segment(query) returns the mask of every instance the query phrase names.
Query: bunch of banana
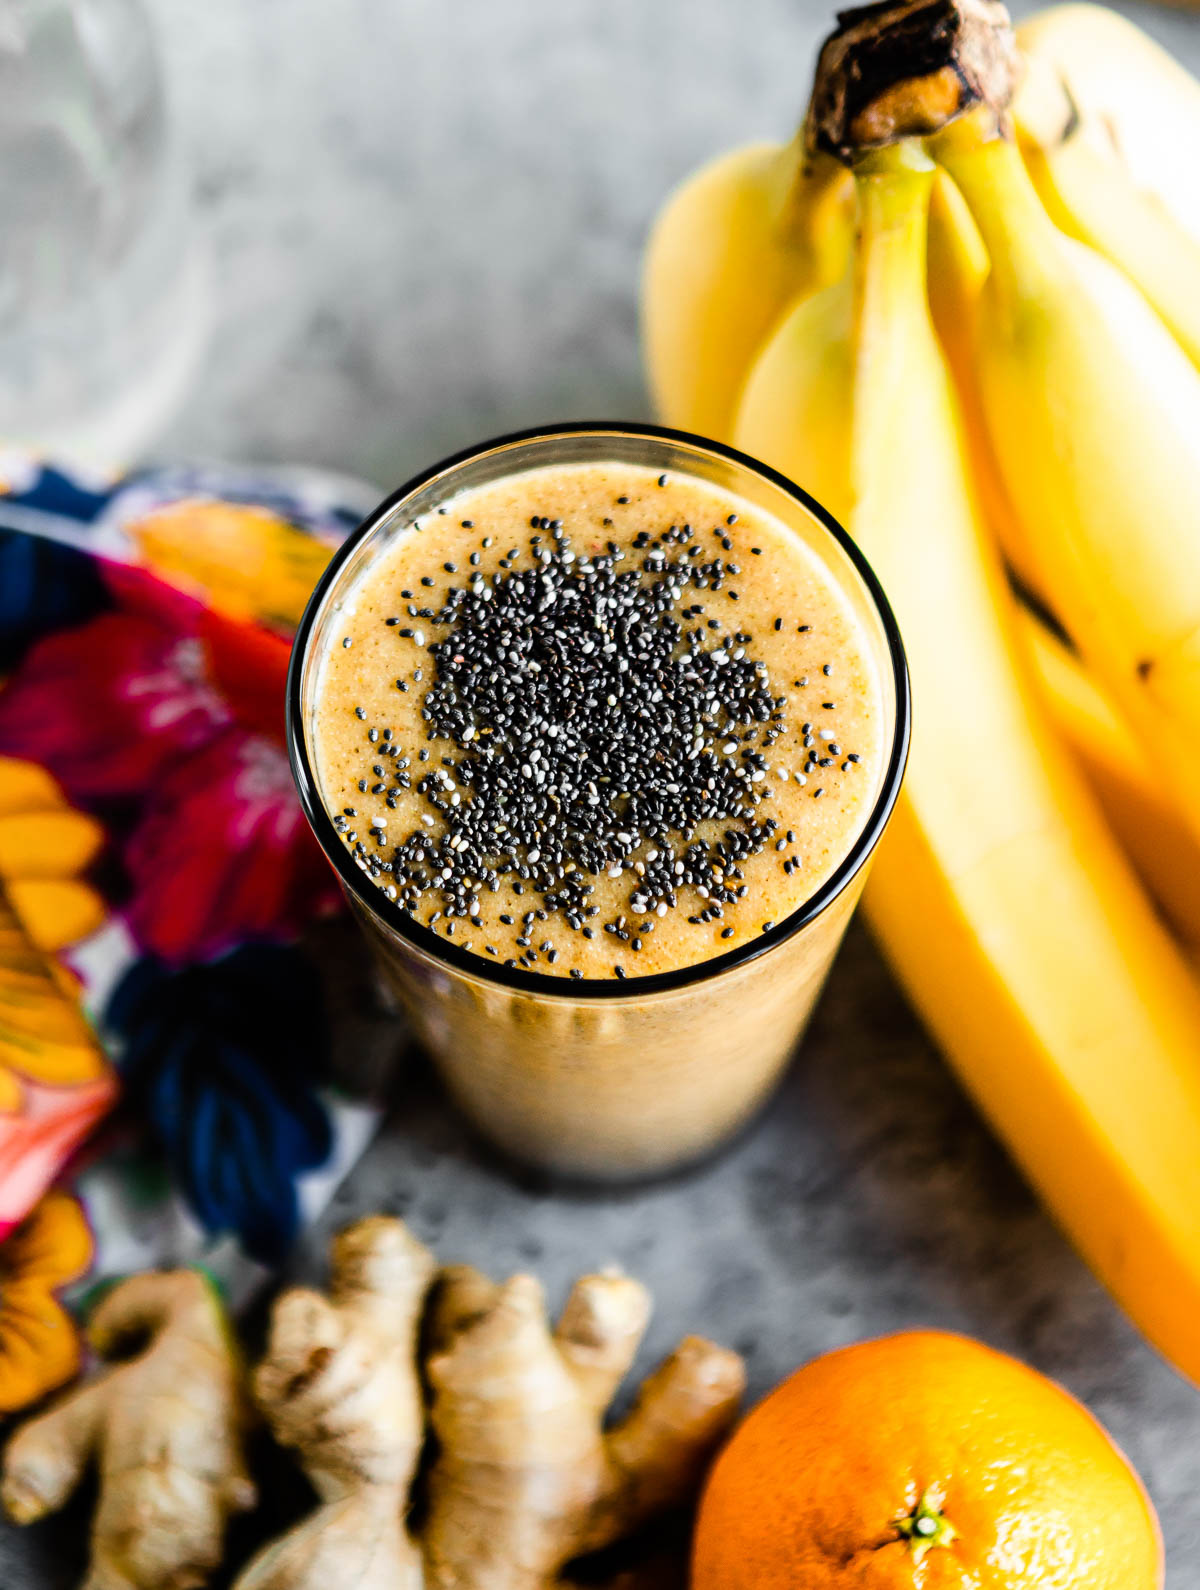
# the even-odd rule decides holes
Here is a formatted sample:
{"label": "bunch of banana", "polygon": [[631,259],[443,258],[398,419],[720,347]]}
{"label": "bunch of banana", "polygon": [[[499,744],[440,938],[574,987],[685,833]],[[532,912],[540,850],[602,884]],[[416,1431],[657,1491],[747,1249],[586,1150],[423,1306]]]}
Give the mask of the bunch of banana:
{"label": "bunch of banana", "polygon": [[[906,784],[866,892],[869,920],[925,1021],[1095,1271],[1162,1351],[1200,1381],[1200,984],[1186,940],[1200,945],[1200,323],[1200,186],[1162,181],[1188,143],[1189,173],[1200,170],[1200,89],[1131,24],[1090,4],[1058,7],[1024,25],[1017,51],[1004,9],[992,0],[903,0],[844,14],[822,52],[805,135],[787,147],[733,155],[695,177],[664,207],[648,249],[643,304],[650,379],[663,419],[725,438],[802,483],[849,527],[886,587],[905,635],[914,689],[914,739]],[[1068,645],[1016,601],[1002,555],[1071,638]],[[1029,62],[1013,104],[1019,55]]]}

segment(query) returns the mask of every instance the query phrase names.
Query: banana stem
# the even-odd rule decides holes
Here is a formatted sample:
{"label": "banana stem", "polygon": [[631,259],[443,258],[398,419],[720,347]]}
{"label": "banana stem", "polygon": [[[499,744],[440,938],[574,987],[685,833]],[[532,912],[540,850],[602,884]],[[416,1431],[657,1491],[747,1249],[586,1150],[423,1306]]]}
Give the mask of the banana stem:
{"label": "banana stem", "polygon": [[[924,304],[925,288],[928,210],[935,168],[915,142],[908,141],[862,156],[854,168],[860,239],[855,262],[855,321],[867,316],[891,315],[915,298]],[[884,338],[884,345],[897,339]]]}
{"label": "banana stem", "polygon": [[1057,256],[1051,236],[1055,231],[1022,160],[1017,144],[990,113],[976,111],[929,139],[926,146],[934,159],[950,175],[962,194],[983,239],[997,284],[1040,280]]}
{"label": "banana stem", "polygon": [[1012,98],[1016,72],[1015,42],[1008,13],[999,0],[883,0],[839,13],[838,26],[821,47],[807,122],[809,148],[823,149],[846,164],[853,164],[858,154],[936,132],[975,105],[983,105],[1000,115]]}
{"label": "banana stem", "polygon": [[845,266],[852,240],[851,213],[851,181],[845,167],[824,151],[811,151],[804,147],[804,128],[799,132],[799,164],[784,212],[787,233],[800,261],[799,279],[824,284],[837,278]]}
{"label": "banana stem", "polygon": [[888,515],[886,504],[865,502],[879,473],[869,454],[892,430],[892,405],[905,402],[912,370],[921,366],[920,348],[913,345],[913,338],[934,337],[928,319],[926,288],[927,223],[934,168],[915,141],[907,141],[862,157],[854,170],[859,221],[859,239],[854,268],[854,320],[856,353],[854,439],[851,473],[860,513]]}

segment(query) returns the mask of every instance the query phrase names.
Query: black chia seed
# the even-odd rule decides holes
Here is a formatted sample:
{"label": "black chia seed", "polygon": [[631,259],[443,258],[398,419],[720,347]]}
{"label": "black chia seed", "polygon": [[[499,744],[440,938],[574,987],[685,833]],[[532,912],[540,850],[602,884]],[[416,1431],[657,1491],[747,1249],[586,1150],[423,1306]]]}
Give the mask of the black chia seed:
{"label": "black chia seed", "polygon": [[[477,572],[477,554],[466,585],[450,587],[440,611],[422,610],[444,633],[429,648],[434,679],[421,700],[427,738],[450,752],[413,779],[430,816],[398,843],[379,825],[369,830],[375,854],[352,834],[357,860],[411,914],[427,921],[467,919],[478,929],[481,896],[507,883],[517,896],[529,889],[539,898],[538,921],[554,915],[567,930],[595,938],[586,922],[601,910],[588,900],[597,877],[626,881],[632,916],[655,918],[677,908],[683,888],[699,892],[707,909],[691,922],[720,919],[723,906],[747,894],[740,864],[767,848],[779,823],[759,817],[771,768],[755,741],[769,747],[784,729],[787,697],[773,694],[765,664],[745,654],[748,633],[719,639],[717,620],[695,628],[703,606],[684,602],[691,592],[718,592],[738,569],[718,556],[707,560],[687,524],[639,541],[633,557],[610,542],[603,554],[575,553],[560,521],[533,515],[530,528],[553,531],[552,543],[531,535],[532,568],[513,569],[517,547],[490,577]],[[626,944],[632,939],[624,915],[600,926]],[[521,964],[532,964],[531,911],[524,920]],[[700,824],[723,824],[720,839],[698,837]],[[410,779],[396,772],[387,804]],[[540,951],[555,962],[559,952],[546,940]],[[717,530],[724,551],[733,543]]]}

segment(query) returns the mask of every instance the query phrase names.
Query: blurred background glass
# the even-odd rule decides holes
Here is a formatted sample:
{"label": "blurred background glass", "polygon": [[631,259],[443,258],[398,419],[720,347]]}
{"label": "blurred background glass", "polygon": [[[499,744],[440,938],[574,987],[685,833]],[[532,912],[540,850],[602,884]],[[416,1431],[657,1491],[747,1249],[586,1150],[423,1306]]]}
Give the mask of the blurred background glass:
{"label": "blurred background glass", "polygon": [[209,321],[206,276],[190,216],[189,187],[172,138],[155,40],[140,0],[0,0],[0,444],[21,444],[102,468],[137,457],[167,425],[197,369]]}

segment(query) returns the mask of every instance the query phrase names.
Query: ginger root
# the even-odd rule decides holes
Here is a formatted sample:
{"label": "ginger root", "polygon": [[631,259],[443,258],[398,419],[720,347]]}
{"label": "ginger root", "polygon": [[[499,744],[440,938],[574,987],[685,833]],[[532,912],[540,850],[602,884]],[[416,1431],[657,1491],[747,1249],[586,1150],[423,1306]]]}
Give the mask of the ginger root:
{"label": "ginger root", "polygon": [[100,1303],[87,1330],[90,1343],[99,1356],[110,1359],[141,1343],[136,1356],[104,1370],[17,1431],[5,1451],[0,1499],[15,1523],[31,1523],[62,1507],[94,1458],[99,1470],[99,1500],[92,1528],[90,1570],[83,1590],[188,1590],[205,1584],[220,1560],[228,1516],[253,1506],[257,1495],[244,1465],[243,1434],[250,1408],[242,1386],[236,1350],[221,1307],[210,1285],[195,1271],[143,1274],[121,1283]]}
{"label": "ginger root", "polygon": [[[630,1414],[606,1431],[606,1410],[635,1357],[649,1317],[649,1296],[638,1283],[614,1272],[583,1277],[552,1331],[538,1282],[520,1274],[500,1286],[467,1267],[437,1273],[434,1258],[397,1219],[376,1217],[360,1221],[335,1239],[329,1293],[290,1290],[275,1304],[267,1352],[254,1377],[254,1394],[280,1443],[296,1451],[321,1503],[307,1520],[259,1553],[237,1581],[236,1590],[550,1590],[571,1560],[613,1543],[653,1516],[689,1500],[736,1413],[745,1380],[740,1357],[692,1336],[646,1381]],[[219,1565],[228,1516],[256,1501],[242,1453],[248,1411],[234,1346],[216,1297],[197,1272],[133,1277],[110,1293],[94,1314],[88,1336],[102,1358],[138,1346],[136,1356],[109,1367],[17,1432],[5,1453],[0,1497],[13,1520],[27,1524],[63,1506],[93,1458],[101,1478],[86,1590],[193,1590]],[[415,1531],[408,1520],[415,1478],[425,1453],[427,1429],[434,1436]]]}
{"label": "ginger root", "polygon": [[417,1366],[418,1331],[435,1264],[432,1256],[397,1220],[372,1216],[347,1229],[334,1241],[330,1297],[303,1288],[286,1293],[275,1305],[267,1354],[255,1375],[254,1392],[281,1444],[299,1451],[300,1460],[323,1505],[302,1525],[261,1552],[237,1581],[238,1590],[418,1590],[422,1583],[420,1554],[404,1528],[409,1492],[424,1442],[424,1415]]}
{"label": "ginger root", "polygon": [[629,1415],[606,1432],[605,1412],[638,1349],[649,1315],[649,1297],[639,1284],[618,1274],[588,1275],[577,1283],[555,1331],[550,1330],[539,1283],[524,1275],[497,1286],[473,1269],[446,1270],[432,1295],[428,1324],[429,1421],[436,1439],[421,1527],[410,1535],[404,1520],[425,1431],[415,1343],[434,1262],[398,1221],[375,1217],[349,1229],[335,1244],[331,1296],[292,1291],[276,1305],[271,1341],[254,1383],[258,1400],[280,1441],[296,1450],[323,1503],[314,1515],[260,1555],[236,1584],[242,1590],[547,1590],[571,1560],[617,1540],[657,1512],[688,1500],[735,1416],[745,1380],[739,1356],[690,1337],[648,1380]]}

